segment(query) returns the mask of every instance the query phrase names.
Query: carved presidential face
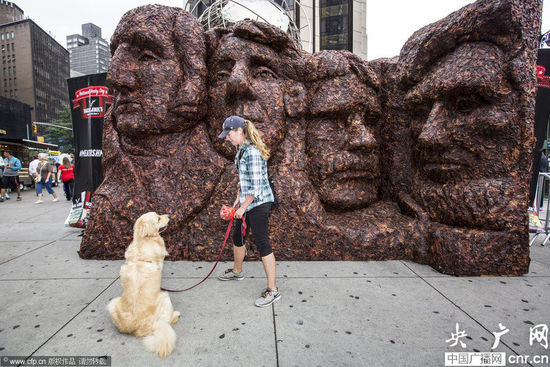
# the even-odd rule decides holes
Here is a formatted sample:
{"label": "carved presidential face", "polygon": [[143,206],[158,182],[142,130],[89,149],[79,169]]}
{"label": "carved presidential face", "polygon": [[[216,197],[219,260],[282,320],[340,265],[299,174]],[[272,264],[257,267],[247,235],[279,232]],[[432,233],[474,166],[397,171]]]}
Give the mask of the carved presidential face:
{"label": "carved presidential face", "polygon": [[232,115],[238,115],[253,122],[255,126],[261,133],[264,143],[272,150],[276,149],[284,137],[286,131],[285,92],[290,82],[281,75],[281,60],[273,49],[264,45],[230,35],[224,37],[219,44],[209,63],[209,89],[208,94],[209,100],[208,131],[216,149],[228,156],[234,153],[234,148],[228,143],[221,139],[216,139],[225,118]]}
{"label": "carved presidential face", "polygon": [[[114,101],[112,115],[117,130],[126,135],[135,136],[181,131],[194,125],[200,114],[200,106],[205,101],[206,91],[206,71],[204,38],[199,24],[189,15],[172,8],[160,6],[147,6],[136,9],[125,15],[119,24],[112,38],[112,58],[106,82],[114,89]],[[186,65],[192,66],[187,69],[182,66],[182,57],[188,60]]]}
{"label": "carved presidential face", "polygon": [[[503,52],[493,45],[485,43],[469,43],[461,46],[435,64],[424,78],[406,94],[405,103],[411,114],[411,129],[413,136],[413,164],[416,174],[414,194],[424,205],[435,220],[450,224],[477,226],[484,220],[474,218],[489,209],[496,209],[497,203],[507,193],[501,192],[503,180],[510,177],[510,167],[516,167],[520,152],[516,141],[523,135],[522,124],[518,117],[519,99],[506,77],[505,58]],[[456,209],[468,205],[469,209]]]}
{"label": "carved presidential face", "polygon": [[311,181],[318,191],[321,201],[328,207],[350,209],[365,207],[377,200],[379,175],[379,147],[375,132],[380,110],[375,91],[360,81],[356,74],[351,72],[345,75],[333,77],[314,83],[310,109],[312,118],[308,122],[306,137],[306,149],[308,161],[308,170]]}

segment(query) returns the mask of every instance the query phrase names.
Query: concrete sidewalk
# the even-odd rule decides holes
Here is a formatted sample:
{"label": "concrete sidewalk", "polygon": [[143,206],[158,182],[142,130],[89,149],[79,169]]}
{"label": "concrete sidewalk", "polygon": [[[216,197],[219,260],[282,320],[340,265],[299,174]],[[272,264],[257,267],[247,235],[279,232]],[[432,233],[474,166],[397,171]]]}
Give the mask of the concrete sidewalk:
{"label": "concrete sidewalk", "polygon": [[[122,261],[101,261],[83,260],[78,257],[81,230],[62,226],[71,206],[64,199],[60,188],[55,188],[61,200],[54,204],[49,196],[45,203],[36,206],[34,192],[23,192],[23,201],[10,200],[0,204],[0,295],[0,356],[111,356],[113,366],[444,366],[446,352],[489,352],[501,324],[510,331],[502,335],[496,351],[506,353],[509,366],[543,366],[549,363],[509,363],[518,356],[548,356],[550,352],[536,340],[530,345],[530,327],[540,324],[550,325],[550,248],[536,243],[532,246],[530,274],[520,277],[452,277],[435,272],[430,267],[406,261],[362,262],[279,262],[277,269],[282,299],[269,308],[259,309],[252,304],[266,284],[261,262],[245,263],[246,280],[239,282],[221,282],[212,278],[192,291],[170,295],[174,307],[183,314],[174,327],[178,340],[175,352],[163,361],[143,348],[138,338],[118,333],[105,309],[107,302],[122,293],[118,274]],[[163,285],[169,288],[181,288],[192,285],[208,273],[213,263],[199,262],[165,262]],[[451,333],[456,333],[456,323],[468,336],[460,339],[467,347],[451,346]],[[217,273],[228,268],[231,264],[220,264]]]}

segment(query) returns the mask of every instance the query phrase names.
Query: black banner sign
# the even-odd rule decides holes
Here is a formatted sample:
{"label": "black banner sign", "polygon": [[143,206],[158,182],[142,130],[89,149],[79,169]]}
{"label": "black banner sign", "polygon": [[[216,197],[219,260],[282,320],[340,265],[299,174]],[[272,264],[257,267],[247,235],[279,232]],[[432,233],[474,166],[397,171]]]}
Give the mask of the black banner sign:
{"label": "black banner sign", "polygon": [[535,130],[536,144],[533,153],[533,170],[530,188],[530,204],[534,200],[538,179],[538,174],[540,169],[541,155],[541,151],[547,148],[543,146],[546,138],[550,113],[550,49],[539,48],[538,52],[537,63],[537,87],[535,111]]}
{"label": "black banner sign", "polygon": [[89,197],[89,193],[93,193],[103,180],[102,155],[103,116],[112,101],[112,97],[106,86],[106,72],[68,79],[68,89],[70,99],[73,103],[71,116],[72,118],[75,154],[75,173],[74,204],[84,205],[82,198]]}

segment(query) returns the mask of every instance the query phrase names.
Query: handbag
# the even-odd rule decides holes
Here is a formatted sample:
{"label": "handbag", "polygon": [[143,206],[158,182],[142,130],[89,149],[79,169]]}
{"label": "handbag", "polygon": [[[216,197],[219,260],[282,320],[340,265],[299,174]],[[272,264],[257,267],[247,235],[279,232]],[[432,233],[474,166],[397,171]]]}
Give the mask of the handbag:
{"label": "handbag", "polygon": [[40,167],[40,174],[39,172],[35,178],[34,176],[34,179],[35,183],[39,183],[42,179],[42,170],[47,164],[47,163],[45,164],[41,164]]}

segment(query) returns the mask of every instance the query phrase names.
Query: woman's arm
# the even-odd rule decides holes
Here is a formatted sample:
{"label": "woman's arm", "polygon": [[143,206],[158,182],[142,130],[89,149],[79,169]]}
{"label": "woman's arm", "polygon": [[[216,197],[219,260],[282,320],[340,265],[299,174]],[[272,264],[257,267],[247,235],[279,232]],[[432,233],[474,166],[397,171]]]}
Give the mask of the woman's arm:
{"label": "woman's arm", "polygon": [[235,216],[236,219],[242,218],[242,217],[245,212],[247,208],[254,200],[254,196],[252,195],[248,195],[243,203],[240,208],[236,211]]}
{"label": "woman's arm", "polygon": [[238,189],[237,192],[236,198],[233,205],[234,208],[237,208],[238,204],[239,206],[240,198],[240,194]]}

